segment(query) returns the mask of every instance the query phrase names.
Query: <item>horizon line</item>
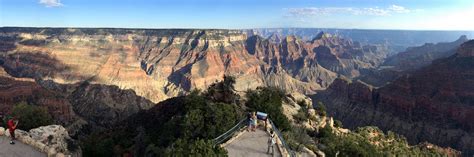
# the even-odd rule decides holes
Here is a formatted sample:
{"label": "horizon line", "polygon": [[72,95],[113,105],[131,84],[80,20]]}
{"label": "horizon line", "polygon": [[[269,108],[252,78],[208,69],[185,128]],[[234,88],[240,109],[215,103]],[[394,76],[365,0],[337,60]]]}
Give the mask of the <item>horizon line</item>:
{"label": "horizon line", "polygon": [[153,28],[145,27],[92,27],[84,26],[86,27],[80,26],[76,27],[76,26],[71,27],[69,26],[17,26],[1,26],[1,28],[40,28],[63,29],[71,28],[76,29],[129,29],[156,30],[244,30],[267,29],[331,29],[338,30],[336,29],[346,30],[358,30],[381,31],[446,31],[469,32],[474,32],[474,28],[473,30],[460,30],[452,29],[454,30],[444,29],[394,29],[374,28],[342,28],[330,27],[326,28],[322,27],[266,27],[244,28],[217,28],[209,27],[205,28],[193,27],[173,27],[175,28],[167,27],[157,27]]}

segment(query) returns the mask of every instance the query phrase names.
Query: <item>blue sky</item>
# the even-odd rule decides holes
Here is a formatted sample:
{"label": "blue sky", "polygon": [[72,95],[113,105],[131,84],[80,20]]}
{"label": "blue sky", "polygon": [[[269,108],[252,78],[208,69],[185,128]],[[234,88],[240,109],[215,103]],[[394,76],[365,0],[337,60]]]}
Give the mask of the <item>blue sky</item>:
{"label": "blue sky", "polygon": [[60,27],[114,27],[137,28],[223,28],[227,29],[258,28],[303,27],[308,28],[345,28],[368,29],[401,29],[424,30],[474,30],[474,0],[0,0],[0,26]]}

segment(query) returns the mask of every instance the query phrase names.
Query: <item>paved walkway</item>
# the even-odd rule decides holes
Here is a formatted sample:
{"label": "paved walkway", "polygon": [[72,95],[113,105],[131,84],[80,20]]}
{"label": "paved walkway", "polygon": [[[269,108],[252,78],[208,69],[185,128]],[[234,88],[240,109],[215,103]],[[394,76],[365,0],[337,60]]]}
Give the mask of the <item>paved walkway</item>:
{"label": "paved walkway", "polygon": [[46,157],[46,154],[40,152],[36,150],[32,147],[24,144],[16,140],[14,145],[9,144],[9,138],[4,136],[0,136],[0,157]]}
{"label": "paved walkway", "polygon": [[[246,131],[236,139],[229,144],[224,147],[228,152],[229,157],[262,157],[264,156],[271,157],[272,155],[266,153],[267,151],[269,135],[264,131],[259,129],[258,129],[254,132],[248,132]],[[281,155],[276,145],[274,147],[274,155],[272,156],[280,157]]]}

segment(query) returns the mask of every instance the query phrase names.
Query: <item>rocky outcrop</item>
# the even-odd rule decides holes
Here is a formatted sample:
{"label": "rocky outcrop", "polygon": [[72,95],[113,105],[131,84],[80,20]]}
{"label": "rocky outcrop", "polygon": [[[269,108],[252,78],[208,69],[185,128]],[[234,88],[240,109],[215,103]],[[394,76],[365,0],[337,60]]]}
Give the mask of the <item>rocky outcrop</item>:
{"label": "rocky outcrop", "polygon": [[[44,126],[27,131],[19,130],[15,130],[15,135],[17,140],[33,147],[39,151],[46,153],[49,157],[60,157],[65,156],[80,157],[82,156],[81,149],[78,142],[77,142],[71,138],[65,128],[59,125],[50,125],[48,126]],[[11,136],[8,131],[5,136]]]}
{"label": "rocky outcrop", "polygon": [[2,127],[0,127],[0,136],[4,136],[6,133],[6,129]]}
{"label": "rocky outcrop", "polygon": [[[461,152],[458,151],[449,147],[445,148],[425,142],[415,145],[410,145],[406,142],[406,138],[389,131],[385,133],[376,127],[370,126],[358,127],[352,130],[347,129],[338,124],[333,117],[327,117],[320,114],[314,114],[317,112],[321,113],[323,111],[313,109],[303,110],[303,112],[307,112],[308,119],[304,121],[294,121],[293,116],[297,114],[302,107],[309,107],[307,106],[299,106],[302,105],[309,101],[309,106],[311,103],[311,99],[307,97],[292,93],[292,94],[287,95],[287,99],[283,104],[283,112],[287,117],[295,128],[300,127],[308,131],[307,133],[313,132],[312,136],[316,135],[313,133],[320,133],[326,129],[331,127],[332,133],[336,136],[344,137],[341,139],[349,139],[354,142],[358,140],[366,141],[381,150],[386,154],[391,154],[395,155],[408,156],[415,154],[420,155],[420,153],[427,153],[421,156],[427,156],[429,152],[434,153],[428,155],[443,156],[461,156]],[[323,150],[328,143],[323,143],[325,142],[329,142],[321,139],[322,137],[315,136],[319,138],[314,138],[315,142],[309,142],[304,146],[312,149],[304,149],[301,151],[296,153],[300,156],[310,155],[315,156],[314,152],[318,154],[318,156],[324,156],[324,152],[318,149]],[[366,93],[358,95],[351,95],[352,98],[361,97],[365,97]],[[337,143],[337,141],[330,141],[332,142]],[[360,83],[355,82],[354,84],[358,84]],[[363,83],[359,84],[363,86]],[[319,142],[325,141],[322,143]]]}
{"label": "rocky outcrop", "polygon": [[472,41],[464,43],[459,49],[457,54],[444,59],[436,60],[433,64],[412,73],[407,74],[397,79],[393,82],[379,89],[375,89],[362,82],[358,81],[353,82],[341,79],[336,79],[330,87],[325,91],[313,96],[313,101],[321,101],[325,103],[328,110],[328,114],[342,121],[345,126],[352,128],[360,126],[375,125],[386,131],[390,130],[406,136],[409,142],[414,143],[426,141],[446,147],[449,146],[463,151],[463,155],[471,156],[474,152],[474,126],[472,122],[474,119],[474,79],[474,72],[472,68],[474,65],[474,58],[468,55],[462,55],[466,52],[473,52],[468,48],[472,46]]}
{"label": "rocky outcrop", "polygon": [[93,84],[117,85],[120,89],[128,89],[135,90],[136,94],[155,102],[183,94],[195,88],[202,89],[215,82],[222,80],[224,75],[231,75],[236,77],[236,90],[243,91],[260,86],[276,86],[289,91],[295,91],[303,93],[313,93],[317,90],[326,88],[338,74],[346,75],[350,77],[358,76],[361,69],[368,69],[376,67],[387,54],[385,47],[372,45],[363,46],[356,42],[333,35],[325,33],[318,38],[308,41],[292,36],[283,37],[277,36],[267,39],[257,36],[248,35],[239,30],[178,30],[112,29],[91,29],[57,28],[53,29],[41,28],[1,28],[0,37],[8,39],[3,45],[0,54],[0,63],[8,74],[17,77],[25,77],[46,80],[52,80],[57,83],[70,84],[87,81]]}

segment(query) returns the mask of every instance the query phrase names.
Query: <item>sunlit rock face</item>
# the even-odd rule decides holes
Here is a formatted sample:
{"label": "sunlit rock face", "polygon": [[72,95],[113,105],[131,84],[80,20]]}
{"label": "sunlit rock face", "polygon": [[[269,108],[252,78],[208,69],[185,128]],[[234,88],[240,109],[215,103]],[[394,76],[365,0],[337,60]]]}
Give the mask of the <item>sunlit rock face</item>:
{"label": "sunlit rock face", "polygon": [[310,94],[317,90],[326,88],[339,74],[354,77],[360,75],[359,70],[375,68],[387,54],[386,47],[373,45],[363,46],[356,42],[333,35],[322,33],[312,40],[304,41],[294,36],[265,38],[258,36],[249,35],[239,30],[178,30],[115,29],[31,28],[1,28],[0,63],[7,73],[15,77],[22,77],[49,80],[59,83],[70,84],[87,80],[93,84],[115,85],[122,89],[132,89],[139,95],[155,102],[183,94],[195,88],[203,89],[214,82],[222,80],[224,75],[231,75],[236,77],[236,90],[243,91],[261,86],[276,86],[289,91]]}

